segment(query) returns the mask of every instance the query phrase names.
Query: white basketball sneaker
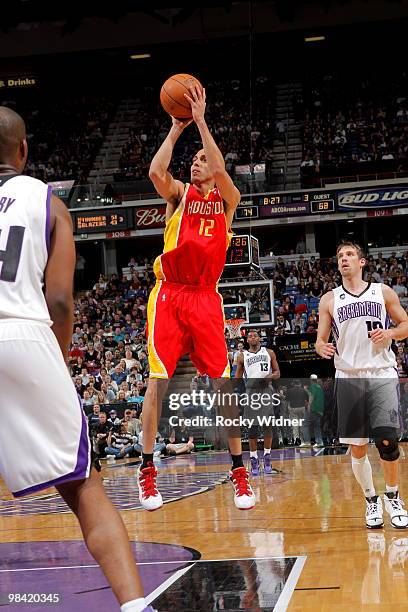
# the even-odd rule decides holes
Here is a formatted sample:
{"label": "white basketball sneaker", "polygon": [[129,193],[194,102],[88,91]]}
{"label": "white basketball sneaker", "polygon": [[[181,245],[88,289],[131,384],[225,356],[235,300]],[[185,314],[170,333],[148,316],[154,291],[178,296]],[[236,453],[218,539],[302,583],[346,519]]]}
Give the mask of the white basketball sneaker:
{"label": "white basketball sneaker", "polygon": [[137,478],[139,494],[139,500],[143,508],[149,511],[153,511],[159,509],[163,504],[162,496],[161,495],[157,488],[156,481],[158,471],[151,462],[147,467],[142,469],[139,467],[137,474]]}
{"label": "white basketball sneaker", "polygon": [[383,509],[380,497],[376,495],[370,498],[366,498],[366,524],[367,528],[374,529],[378,529],[384,527],[383,514]]}
{"label": "white basketball sneaker", "polygon": [[390,517],[392,526],[397,529],[408,529],[408,513],[404,506],[404,502],[399,496],[399,492],[393,493],[384,493],[384,501],[385,509],[388,513]]}
{"label": "white basketball sneaker", "polygon": [[230,471],[229,474],[230,480],[234,488],[234,502],[236,507],[241,510],[245,510],[253,508],[255,505],[256,500],[255,495],[249,483],[248,473],[245,467],[239,467]]}

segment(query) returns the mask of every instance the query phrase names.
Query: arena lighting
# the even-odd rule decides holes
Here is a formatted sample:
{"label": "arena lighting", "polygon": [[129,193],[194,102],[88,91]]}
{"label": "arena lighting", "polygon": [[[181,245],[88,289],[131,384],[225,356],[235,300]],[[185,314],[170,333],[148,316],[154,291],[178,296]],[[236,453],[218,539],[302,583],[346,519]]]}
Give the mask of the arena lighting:
{"label": "arena lighting", "polygon": [[140,54],[134,54],[130,55],[130,59],[134,60],[139,59],[146,59],[151,57],[151,54],[149,53],[144,53]]}
{"label": "arena lighting", "polygon": [[304,40],[306,42],[318,42],[323,41],[327,38],[324,36],[312,36],[308,37],[305,37]]}

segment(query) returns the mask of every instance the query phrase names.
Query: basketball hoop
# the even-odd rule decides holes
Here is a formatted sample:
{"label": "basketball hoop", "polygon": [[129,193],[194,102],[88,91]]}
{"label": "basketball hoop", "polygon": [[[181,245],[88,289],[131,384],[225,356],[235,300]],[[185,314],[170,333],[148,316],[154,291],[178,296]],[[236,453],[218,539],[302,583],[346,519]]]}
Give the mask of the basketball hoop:
{"label": "basketball hoop", "polygon": [[246,322],[246,320],[241,318],[237,318],[235,319],[226,319],[225,322],[225,326],[228,330],[230,339],[235,338],[241,337],[241,329],[242,325]]}

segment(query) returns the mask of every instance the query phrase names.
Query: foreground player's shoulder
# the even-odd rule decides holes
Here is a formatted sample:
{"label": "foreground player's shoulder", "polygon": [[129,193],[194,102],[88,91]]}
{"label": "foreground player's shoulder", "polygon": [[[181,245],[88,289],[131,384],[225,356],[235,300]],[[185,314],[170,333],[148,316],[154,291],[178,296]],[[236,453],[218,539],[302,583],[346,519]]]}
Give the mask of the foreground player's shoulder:
{"label": "foreground player's shoulder", "polygon": [[51,186],[48,185],[42,181],[36,178],[26,175],[20,174],[12,180],[18,180],[19,187],[26,188],[30,190],[30,192],[43,192],[49,190],[51,190]]}

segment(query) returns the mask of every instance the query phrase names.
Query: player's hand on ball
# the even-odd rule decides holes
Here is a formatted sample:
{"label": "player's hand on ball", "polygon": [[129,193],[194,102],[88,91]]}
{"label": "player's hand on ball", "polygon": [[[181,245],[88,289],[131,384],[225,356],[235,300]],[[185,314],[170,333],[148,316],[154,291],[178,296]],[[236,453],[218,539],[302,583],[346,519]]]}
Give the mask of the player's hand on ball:
{"label": "player's hand on ball", "polygon": [[368,332],[371,339],[374,344],[378,344],[387,341],[391,339],[390,334],[390,330],[382,329],[383,328],[378,328],[376,329]]}
{"label": "player's hand on ball", "polygon": [[185,119],[183,120],[172,117],[172,125],[179,130],[182,131],[189,125],[193,122],[193,119]]}
{"label": "player's hand on ball", "polygon": [[317,351],[320,356],[326,359],[331,359],[334,355],[336,351],[334,345],[331,343],[322,343]]}
{"label": "player's hand on ball", "polygon": [[185,98],[189,101],[191,106],[193,119],[196,123],[204,118],[206,106],[206,96],[204,87],[201,91],[198,85],[193,85],[189,87],[190,95],[184,94]]}

